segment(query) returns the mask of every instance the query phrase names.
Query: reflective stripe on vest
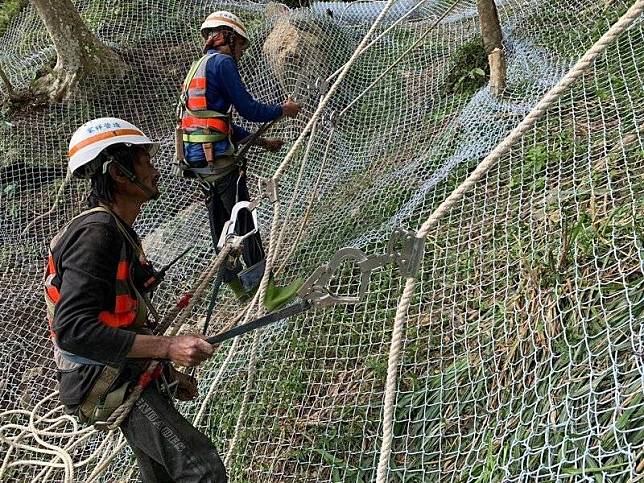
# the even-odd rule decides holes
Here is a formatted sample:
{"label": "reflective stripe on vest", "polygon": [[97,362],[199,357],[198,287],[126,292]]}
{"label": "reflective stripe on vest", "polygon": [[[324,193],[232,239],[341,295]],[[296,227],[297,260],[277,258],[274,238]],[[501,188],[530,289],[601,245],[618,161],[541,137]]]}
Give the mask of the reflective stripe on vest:
{"label": "reflective stripe on vest", "polygon": [[202,119],[187,115],[183,117],[181,121],[182,128],[187,131],[193,129],[200,129],[208,127],[215,130],[227,135],[229,132],[229,126],[227,120],[219,118]]}
{"label": "reflective stripe on vest", "polygon": [[187,109],[193,111],[207,111],[207,100],[206,95],[207,85],[206,70],[207,62],[212,56],[218,54],[206,54],[199,59],[191,68],[186,78],[182,87],[182,96],[185,100],[184,104]]}
{"label": "reflective stripe on vest", "polygon": [[[127,257],[127,252],[126,245],[124,242],[121,249],[120,259],[117,270],[115,284],[115,294],[114,311],[101,311],[98,316],[99,320],[109,327],[118,328],[123,328],[132,325],[135,321],[138,309],[138,302],[136,298],[132,296],[129,286],[129,263]],[[47,305],[55,307],[61,297],[59,291],[52,283],[57,276],[55,265],[51,251],[56,246],[52,246],[50,250],[49,257],[45,279],[45,295],[51,303]],[[53,313],[48,314],[49,320],[53,320]]]}

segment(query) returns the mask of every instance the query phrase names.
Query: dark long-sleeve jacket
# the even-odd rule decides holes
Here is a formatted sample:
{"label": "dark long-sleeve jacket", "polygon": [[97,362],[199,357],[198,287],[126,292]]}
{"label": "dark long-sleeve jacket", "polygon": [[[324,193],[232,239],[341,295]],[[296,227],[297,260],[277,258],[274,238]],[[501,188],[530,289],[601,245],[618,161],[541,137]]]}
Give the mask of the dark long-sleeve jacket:
{"label": "dark long-sleeve jacket", "polygon": [[[72,222],[57,245],[53,249],[52,254],[56,268],[58,287],[60,298],[55,307],[51,328],[58,345],[62,350],[101,363],[125,367],[123,377],[135,377],[139,364],[134,364],[129,369],[127,356],[132,346],[136,334],[132,331],[110,327],[101,322],[98,317],[100,311],[114,311],[116,274],[123,243],[127,243],[117,227],[115,219],[109,213],[95,212],[84,216]],[[82,365],[77,370],[59,371],[58,376],[61,403],[72,408],[80,404],[101,370],[100,365]],[[134,240],[138,239],[135,232],[122,222]],[[131,263],[133,270],[141,270],[139,261]],[[128,247],[131,260],[133,250]],[[143,276],[133,278],[143,280]]]}

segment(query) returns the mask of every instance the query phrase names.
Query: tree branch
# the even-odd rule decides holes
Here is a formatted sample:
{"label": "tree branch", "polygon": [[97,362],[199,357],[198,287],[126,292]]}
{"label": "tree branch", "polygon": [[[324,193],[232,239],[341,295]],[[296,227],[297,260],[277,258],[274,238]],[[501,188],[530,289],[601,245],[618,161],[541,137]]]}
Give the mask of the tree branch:
{"label": "tree branch", "polygon": [[9,99],[13,100],[17,97],[15,93],[15,91],[9,79],[4,72],[0,66],[0,79],[4,85],[5,88],[7,92]]}

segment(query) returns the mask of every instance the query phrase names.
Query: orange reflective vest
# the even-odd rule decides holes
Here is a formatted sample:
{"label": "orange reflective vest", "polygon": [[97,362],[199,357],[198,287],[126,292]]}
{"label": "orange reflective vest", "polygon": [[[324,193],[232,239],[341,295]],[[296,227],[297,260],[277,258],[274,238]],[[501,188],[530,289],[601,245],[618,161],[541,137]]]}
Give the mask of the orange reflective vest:
{"label": "orange reflective vest", "polygon": [[183,84],[179,107],[179,115],[183,132],[183,141],[191,143],[214,143],[228,139],[230,147],[224,155],[231,155],[234,151],[234,146],[230,138],[232,131],[230,123],[230,115],[207,109],[207,102],[206,93],[207,89],[206,66],[208,59],[215,55],[222,55],[221,54],[206,54],[193,64],[186,77]]}
{"label": "orange reflective vest", "polygon": [[[143,301],[139,299],[138,293],[134,290],[130,275],[130,262],[125,240],[122,245],[115,280],[115,294],[114,309],[110,311],[105,310],[98,313],[98,319],[104,324],[110,327],[117,328],[135,330],[144,324],[147,318],[147,310]],[[73,221],[88,214],[101,211],[112,213],[104,207],[99,207],[85,211],[68,222],[58,234],[51,240],[44,280],[48,322],[52,341],[54,345],[55,359],[59,369],[69,369],[69,361],[65,364],[61,359],[61,353],[64,357],[66,353],[57,346],[55,333],[52,326],[53,322],[55,307],[60,299],[59,289],[56,285],[57,277],[56,265],[52,253]],[[76,360],[84,358],[73,356]],[[119,232],[123,228],[119,226]],[[87,359],[88,363],[93,363]]]}
{"label": "orange reflective vest", "polygon": [[[135,321],[138,309],[138,301],[132,294],[129,288],[129,277],[130,267],[124,243],[121,253],[121,257],[118,265],[115,283],[116,298],[113,311],[101,311],[98,316],[99,320],[109,327],[118,328],[123,328],[132,325]],[[55,264],[53,258],[51,248],[48,257],[48,262],[45,277],[45,295],[47,299],[48,305],[55,307],[60,298],[59,290],[52,282],[57,276]],[[52,315],[48,314],[51,323]]]}

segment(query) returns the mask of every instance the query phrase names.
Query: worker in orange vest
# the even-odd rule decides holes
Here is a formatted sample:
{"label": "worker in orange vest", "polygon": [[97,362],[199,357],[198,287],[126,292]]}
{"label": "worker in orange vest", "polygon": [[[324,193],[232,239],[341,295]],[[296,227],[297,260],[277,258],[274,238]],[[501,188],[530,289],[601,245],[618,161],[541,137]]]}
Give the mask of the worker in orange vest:
{"label": "worker in orange vest", "polygon": [[[184,176],[198,178],[203,182],[213,242],[216,248],[225,223],[230,219],[233,208],[237,202],[250,200],[244,167],[238,165],[234,155],[237,144],[249,138],[250,133],[231,122],[231,110],[233,106],[241,116],[252,122],[271,122],[283,116],[295,118],[300,110],[299,105],[289,99],[279,106],[259,102],[249,94],[240,77],[237,64],[251,41],[245,28],[238,16],[226,11],[217,11],[208,16],[201,26],[201,33],[205,42],[203,56],[193,64],[184,82],[179,107],[178,146],[177,153]],[[242,301],[247,299],[259,282],[264,271],[265,255],[260,236],[258,232],[244,240],[242,256],[247,269],[243,271],[239,264],[223,273],[223,281],[228,283]],[[271,275],[266,303],[270,310],[290,299],[301,285],[300,279],[288,287],[276,288]],[[256,228],[249,210],[244,209],[239,212],[236,225],[238,235],[244,235]],[[277,151],[284,145],[281,139],[258,138],[255,143],[268,151]]]}

